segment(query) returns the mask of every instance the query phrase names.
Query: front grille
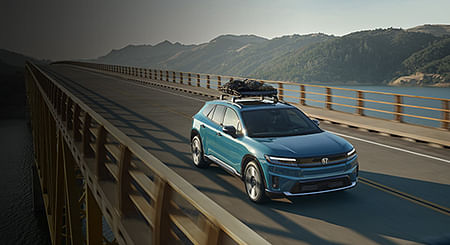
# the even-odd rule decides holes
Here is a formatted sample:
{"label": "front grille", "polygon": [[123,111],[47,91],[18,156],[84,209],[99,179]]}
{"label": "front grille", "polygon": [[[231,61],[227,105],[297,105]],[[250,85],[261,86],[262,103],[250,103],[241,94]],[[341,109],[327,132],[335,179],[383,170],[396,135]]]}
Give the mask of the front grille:
{"label": "front grille", "polygon": [[[324,166],[330,166],[340,164],[345,162],[349,157],[346,153],[342,153],[340,154],[331,155],[325,156],[319,156],[307,158],[296,158],[298,166],[304,168],[308,168]],[[322,159],[324,158],[328,158],[328,163],[326,164],[322,164]]]}
{"label": "front grille", "polygon": [[343,187],[348,186],[351,184],[350,179],[347,177],[339,177],[341,178],[330,179],[317,181],[301,182],[296,184],[291,188],[290,193],[294,194],[305,193],[322,191],[334,189]]}

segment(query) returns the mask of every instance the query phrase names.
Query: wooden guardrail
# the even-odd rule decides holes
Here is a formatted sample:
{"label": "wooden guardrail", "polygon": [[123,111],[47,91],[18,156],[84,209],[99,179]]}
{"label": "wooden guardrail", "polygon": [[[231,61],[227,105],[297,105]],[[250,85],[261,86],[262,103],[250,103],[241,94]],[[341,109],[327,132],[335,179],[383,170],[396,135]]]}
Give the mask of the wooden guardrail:
{"label": "wooden guardrail", "polygon": [[[48,75],[38,66],[27,62],[26,67],[27,93],[30,107],[36,167],[38,171],[51,238],[53,244],[98,244],[107,243],[130,244],[269,244],[265,240],[207,197],[101,116],[94,111]],[[112,67],[102,66],[103,69],[113,69],[118,72],[126,72],[143,76],[143,71],[136,68]],[[104,217],[114,236],[114,240],[104,238],[102,230],[102,221]],[[154,76],[163,75],[153,72]]]}
{"label": "wooden guardrail", "polygon": [[[412,118],[439,123],[440,128],[449,130],[450,120],[450,99],[438,98],[372,91],[333,87],[327,86],[268,80],[257,80],[272,85],[278,89],[280,98],[292,103],[302,105],[311,105],[307,102],[316,103],[322,103],[325,109],[347,111],[351,109],[357,114],[363,116],[370,112],[392,115],[392,119],[401,122],[406,122],[405,118]],[[226,76],[207,74],[181,72],[115,65],[102,64],[82,62],[69,62],[63,62],[64,63],[70,64],[139,77],[189,85],[211,89],[216,89],[224,83],[234,79],[246,79],[241,77]],[[418,100],[419,104],[405,103],[405,100]],[[371,98],[377,96],[384,97],[383,100]],[[417,110],[414,112],[405,112],[405,110]],[[433,106],[420,105],[422,104],[433,104]],[[347,93],[342,95],[337,94],[340,92]],[[373,108],[382,106],[387,108]]]}

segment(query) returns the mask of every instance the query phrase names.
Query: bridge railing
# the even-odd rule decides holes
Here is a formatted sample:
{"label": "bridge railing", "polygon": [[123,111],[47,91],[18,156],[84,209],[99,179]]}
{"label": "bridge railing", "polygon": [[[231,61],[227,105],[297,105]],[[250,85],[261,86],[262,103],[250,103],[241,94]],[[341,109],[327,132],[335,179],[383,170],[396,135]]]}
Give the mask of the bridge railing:
{"label": "bridge railing", "polygon": [[[86,240],[88,244],[101,244],[104,240],[102,232],[102,216],[107,222],[118,244],[183,244],[189,241],[195,244],[269,244],[265,240],[203,194],[134,141],[93,110],[47,74],[39,67],[31,63],[26,63],[27,87],[31,114],[36,160],[36,166],[38,170],[53,244],[83,244]],[[103,69],[114,69],[118,71],[119,67],[102,66]]]}
{"label": "bridge railing", "polygon": [[[262,82],[270,84],[278,89],[280,98],[288,102],[303,105],[323,107],[329,110],[334,110],[354,113],[363,116],[369,116],[395,120],[399,122],[403,122],[435,127],[439,127],[443,129],[449,130],[450,120],[450,99],[439,98],[363,90],[307,84],[302,84],[291,82],[254,79]],[[246,79],[241,77],[194,73],[164,70],[149,69],[136,67],[79,62],[64,62],[66,63],[133,76],[189,85],[199,87],[214,89],[233,79]]]}

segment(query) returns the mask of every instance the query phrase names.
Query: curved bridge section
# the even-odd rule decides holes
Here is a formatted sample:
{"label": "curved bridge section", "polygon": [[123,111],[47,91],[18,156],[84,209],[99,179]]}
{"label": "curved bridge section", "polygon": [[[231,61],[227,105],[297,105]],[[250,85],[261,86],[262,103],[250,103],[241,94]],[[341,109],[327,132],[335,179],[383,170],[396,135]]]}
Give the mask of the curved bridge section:
{"label": "curved bridge section", "polygon": [[27,93],[30,107],[36,166],[40,182],[51,238],[53,244],[101,244],[105,242],[115,244],[175,244],[179,243],[208,244],[269,244],[265,240],[203,194],[142,147],[76,97],[37,66],[31,63],[26,63]]}

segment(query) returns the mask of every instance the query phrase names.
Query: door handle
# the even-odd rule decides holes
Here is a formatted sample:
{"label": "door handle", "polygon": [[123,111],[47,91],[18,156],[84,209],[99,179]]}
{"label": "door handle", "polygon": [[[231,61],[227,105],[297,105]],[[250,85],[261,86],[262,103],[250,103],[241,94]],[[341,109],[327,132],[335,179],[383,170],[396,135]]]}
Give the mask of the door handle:
{"label": "door handle", "polygon": [[200,125],[201,128],[205,128],[205,125],[203,124]]}
{"label": "door handle", "polygon": [[216,134],[217,136],[221,136],[223,135],[219,132],[217,132]]}

